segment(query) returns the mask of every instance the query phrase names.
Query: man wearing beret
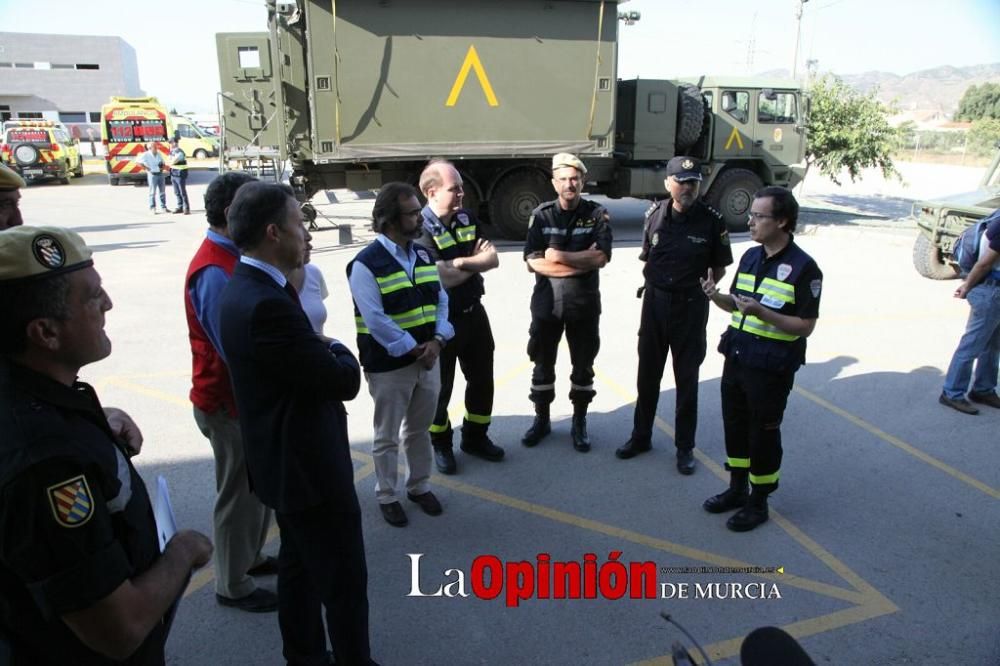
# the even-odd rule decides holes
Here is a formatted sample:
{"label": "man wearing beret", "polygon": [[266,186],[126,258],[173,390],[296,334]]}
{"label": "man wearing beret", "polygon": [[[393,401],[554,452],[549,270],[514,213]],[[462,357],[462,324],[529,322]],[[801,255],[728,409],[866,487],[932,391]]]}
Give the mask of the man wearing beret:
{"label": "man wearing beret", "polygon": [[522,436],[522,443],[529,447],[535,446],[551,432],[550,405],[555,396],[555,368],[558,345],[565,330],[572,365],[570,399],[574,406],[571,434],[574,448],[580,452],[590,451],[590,445],[585,416],[595,393],[593,363],[599,348],[599,321],[601,309],[599,286],[599,271],[610,260],[612,240],[608,211],[603,207],[581,197],[587,167],[576,156],[566,153],[554,155],[552,166],[552,184],[559,198],[542,204],[532,212],[523,256],[529,271],[535,274],[536,282],[531,299],[531,323],[529,331],[528,356],[534,364],[530,394],[536,413],[532,426]]}
{"label": "man wearing beret", "polygon": [[22,225],[23,221],[19,207],[21,195],[19,190],[26,185],[23,179],[14,171],[4,165],[0,164],[0,231]]}
{"label": "man wearing beret", "polygon": [[213,548],[207,537],[191,530],[176,533],[161,553],[150,501],[142,480],[129,460],[140,451],[142,438],[134,422],[122,411],[102,408],[94,389],[76,378],[81,367],[109,356],[111,343],[104,331],[105,313],[113,307],[91,259],[91,251],[76,233],[62,228],[20,226],[0,233],[0,299],[6,306],[0,325],[0,546],[0,661],[16,664],[165,664],[164,645],[169,629],[170,609],[180,596],[192,571],[208,562]]}
{"label": "man wearing beret", "polygon": [[689,475],[695,471],[694,447],[697,422],[699,370],[707,350],[706,329],[710,303],[700,287],[700,279],[711,275],[719,281],[733,260],[727,229],[721,215],[698,198],[702,175],[698,159],[678,155],[667,163],[665,186],[669,196],[652,207],[646,214],[640,260],[645,262],[642,311],[638,337],[637,397],[631,438],[615,452],[618,458],[627,459],[650,450],[661,380],[668,352],[672,355],[673,372],[676,390],[675,427],[676,465],[680,474]]}

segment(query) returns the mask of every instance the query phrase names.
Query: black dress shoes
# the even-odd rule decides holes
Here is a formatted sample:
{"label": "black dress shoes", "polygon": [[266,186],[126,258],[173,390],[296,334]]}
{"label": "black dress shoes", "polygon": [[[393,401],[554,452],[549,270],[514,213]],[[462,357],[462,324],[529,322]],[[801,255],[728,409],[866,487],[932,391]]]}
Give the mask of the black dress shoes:
{"label": "black dress shoes", "polygon": [[388,504],[379,504],[380,509],[386,522],[393,526],[402,527],[408,525],[408,519],[400,503],[396,501]]}
{"label": "black dress shoes", "polygon": [[433,447],[435,463],[438,471],[446,475],[451,475],[455,474],[457,470],[457,466],[452,447],[444,448]]}
{"label": "black dress shoes", "polygon": [[276,575],[278,572],[278,559],[272,556],[266,556],[261,563],[250,568],[247,572],[248,575],[253,576],[261,576]]}
{"label": "black dress shoes", "polygon": [[693,453],[693,449],[677,449],[676,460],[676,464],[678,472],[683,475],[691,475],[695,472],[696,462]]}
{"label": "black dress shoes", "polygon": [[644,444],[636,442],[635,440],[630,438],[624,445],[615,450],[615,454],[618,459],[630,459],[640,454],[651,450],[651,444],[647,442]]}
{"label": "black dress shoes", "polygon": [[250,595],[236,599],[225,597],[216,593],[217,603],[223,606],[234,608],[248,612],[259,613],[277,611],[278,603],[277,595],[274,593],[262,588],[257,588]]}
{"label": "black dress shoes", "polygon": [[717,514],[741,508],[746,504],[750,494],[745,489],[741,490],[730,488],[725,491],[709,498],[703,503],[703,508],[710,513]]}
{"label": "black dress shoes", "polygon": [[434,516],[440,515],[443,510],[441,504],[433,493],[429,491],[418,495],[406,493],[409,500],[419,505],[423,512],[429,515]]}

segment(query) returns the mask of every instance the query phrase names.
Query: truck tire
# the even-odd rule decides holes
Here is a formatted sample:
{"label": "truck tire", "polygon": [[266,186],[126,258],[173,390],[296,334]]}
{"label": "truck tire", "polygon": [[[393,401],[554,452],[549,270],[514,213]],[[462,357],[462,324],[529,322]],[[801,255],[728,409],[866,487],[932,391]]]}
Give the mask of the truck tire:
{"label": "truck tire", "polygon": [[528,224],[531,213],[542,202],[554,198],[555,194],[547,178],[539,171],[531,169],[521,169],[508,174],[502,178],[494,188],[488,204],[490,222],[508,239],[522,240],[527,236]]}
{"label": "truck tire", "polygon": [[754,193],[763,186],[763,182],[756,174],[749,170],[736,168],[723,172],[713,183],[705,197],[707,203],[721,213],[728,229],[734,232],[746,231],[748,227],[748,216]]}
{"label": "truck tire", "polygon": [[58,180],[60,184],[66,185],[70,185],[70,176],[72,172],[68,159],[64,165],[64,169],[62,173],[58,175]]}
{"label": "truck tire", "polygon": [[677,152],[681,154],[696,143],[701,135],[705,117],[704,104],[700,89],[692,85],[683,85],[679,87],[676,138],[675,144]]}
{"label": "truck tire", "polygon": [[940,251],[923,232],[919,232],[914,243],[912,257],[914,266],[919,274],[929,279],[940,280],[952,279],[958,276],[958,272],[953,265],[947,262]]}
{"label": "truck tire", "polygon": [[109,184],[112,186],[118,186],[120,181],[119,177],[109,175],[108,180],[109,178]]}

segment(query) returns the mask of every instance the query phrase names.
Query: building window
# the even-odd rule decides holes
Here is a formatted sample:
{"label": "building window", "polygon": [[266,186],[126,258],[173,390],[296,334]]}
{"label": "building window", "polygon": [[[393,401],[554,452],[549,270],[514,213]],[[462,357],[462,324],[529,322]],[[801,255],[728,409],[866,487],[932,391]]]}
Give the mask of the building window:
{"label": "building window", "polygon": [[260,68],[261,64],[259,50],[257,47],[238,47],[238,56],[240,67],[246,69]]}
{"label": "building window", "polygon": [[87,122],[87,114],[84,112],[59,112],[59,120],[64,123],[83,123]]}
{"label": "building window", "polygon": [[14,68],[33,69],[34,67],[34,63],[14,63]]}
{"label": "building window", "polygon": [[0,68],[12,68],[13,64],[9,62],[0,62]]}
{"label": "building window", "polygon": [[76,65],[71,64],[52,64],[50,69],[57,70],[74,70]]}
{"label": "building window", "polygon": [[100,69],[99,64],[82,64],[78,63],[75,68],[78,70],[96,70]]}
{"label": "building window", "polygon": [[17,117],[21,119],[43,119],[43,114],[40,112],[33,112],[21,111],[17,113]]}
{"label": "building window", "polygon": [[89,112],[89,121],[92,123],[97,123],[101,121],[101,112]]}

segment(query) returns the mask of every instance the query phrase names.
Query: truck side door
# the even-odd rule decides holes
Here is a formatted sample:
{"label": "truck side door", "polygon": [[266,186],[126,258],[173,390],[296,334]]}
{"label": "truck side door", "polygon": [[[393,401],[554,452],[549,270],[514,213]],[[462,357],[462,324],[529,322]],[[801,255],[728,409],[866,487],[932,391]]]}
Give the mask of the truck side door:
{"label": "truck side door", "polygon": [[754,144],[754,155],[773,165],[782,165],[793,164],[801,161],[800,151],[804,145],[803,136],[796,128],[800,123],[801,111],[798,107],[798,94],[794,91],[784,91],[765,89],[759,92],[756,106],[757,128]]}
{"label": "truck side door", "polygon": [[716,126],[714,134],[713,158],[722,161],[741,158],[750,159],[754,154],[753,140],[756,134],[757,119],[755,101],[755,91],[736,88],[724,88],[719,91],[719,109],[716,115]]}

